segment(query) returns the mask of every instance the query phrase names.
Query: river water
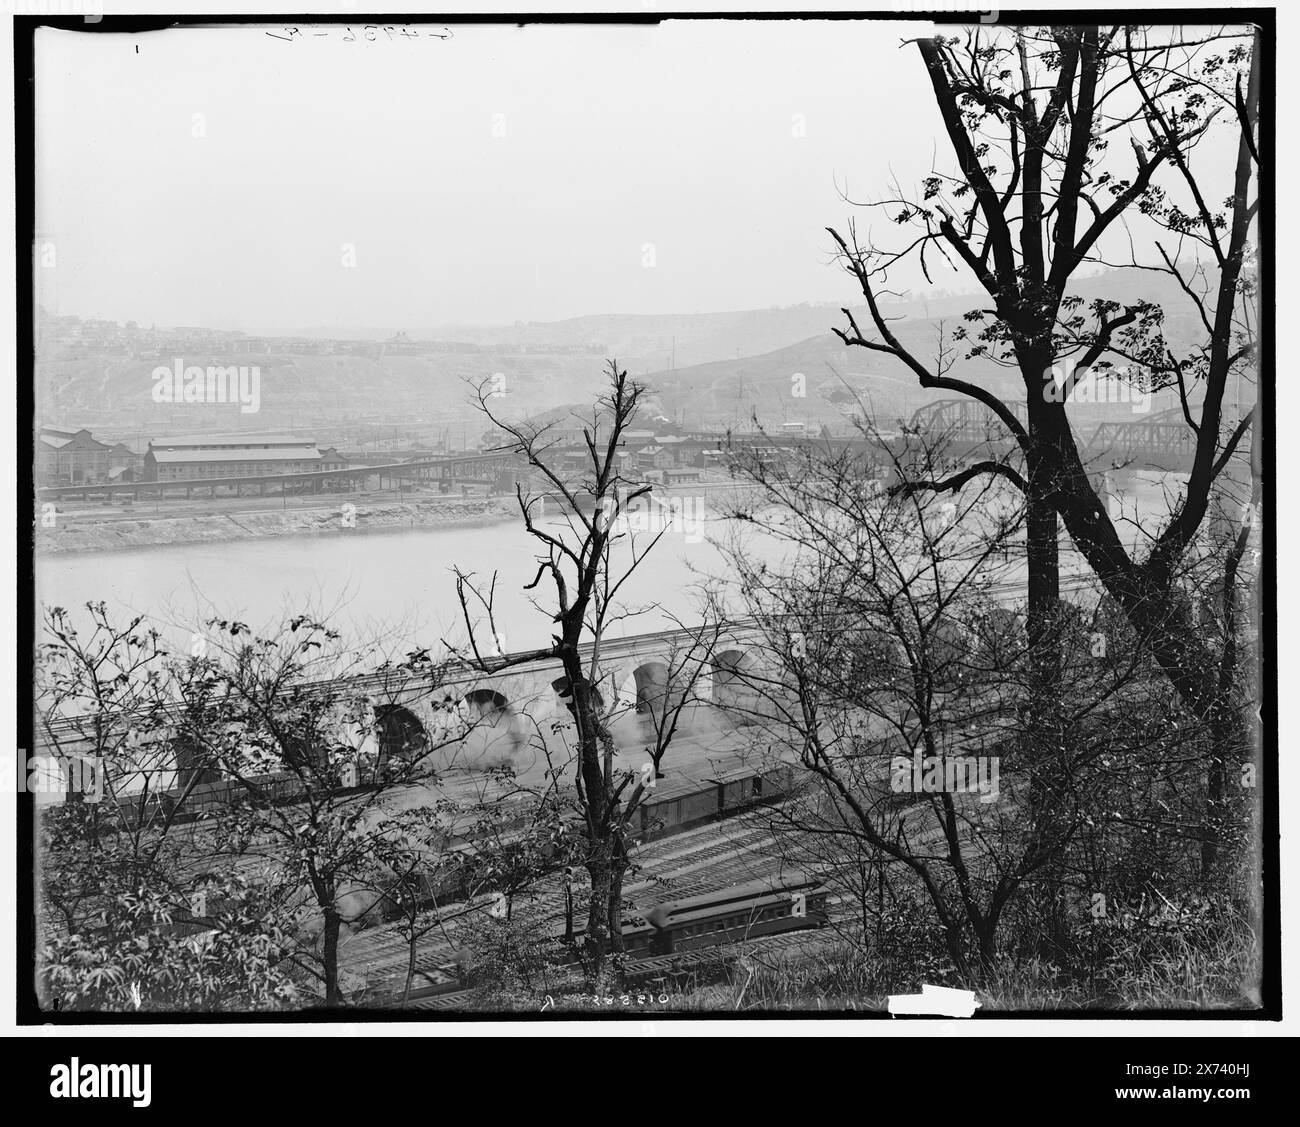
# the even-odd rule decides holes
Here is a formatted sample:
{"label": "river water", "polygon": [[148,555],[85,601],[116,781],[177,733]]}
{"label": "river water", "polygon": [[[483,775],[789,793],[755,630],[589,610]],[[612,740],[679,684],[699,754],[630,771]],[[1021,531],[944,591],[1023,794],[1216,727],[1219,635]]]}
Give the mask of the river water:
{"label": "river water", "polygon": [[[256,629],[309,609],[330,614],[330,623],[350,641],[368,641],[389,630],[421,646],[433,646],[445,638],[457,643],[465,637],[453,568],[474,573],[486,590],[496,570],[495,616],[502,631],[501,646],[507,653],[547,643],[550,633],[549,615],[532,607],[523,588],[536,574],[538,543],[515,520],[485,527],[382,532],[344,531],[322,536],[171,545],[109,552],[49,554],[37,558],[37,602],[77,609],[88,601],[105,600],[111,611],[144,613],[174,641],[186,637],[209,617],[236,618]],[[700,621],[701,583],[729,571],[716,542],[729,533],[726,520],[706,520],[683,531],[671,526],[618,594],[623,608],[647,608],[645,613],[615,624],[612,635],[637,634],[673,627],[672,615],[688,622]],[[541,606],[554,605],[553,588],[545,577],[535,593]],[[563,525],[542,523],[558,535]]]}
{"label": "river water", "polygon": [[[236,618],[257,630],[303,612],[323,613],[349,643],[362,645],[387,632],[438,654],[443,639],[459,645],[465,638],[453,567],[475,574],[485,591],[496,571],[495,610],[501,649],[508,653],[547,644],[551,631],[550,613],[534,608],[523,588],[536,575],[538,544],[515,520],[477,528],[367,531],[361,528],[319,536],[172,545],[116,551],[40,555],[36,560],[37,602],[75,609],[90,601],[104,600],[113,612],[145,614],[174,644],[181,644],[210,617]],[[617,595],[620,608],[645,611],[610,625],[611,637],[671,629],[675,620],[699,623],[703,583],[732,573],[719,545],[739,532],[734,524],[704,509],[675,516],[654,548]],[[742,533],[747,556],[775,563],[784,549],[749,525]],[[1137,502],[1146,517],[1168,511],[1162,474],[1144,483]],[[534,594],[542,607],[554,607],[554,590],[545,576]],[[561,522],[540,522],[557,535],[568,531]],[[637,535],[643,549],[650,537],[643,528]]]}

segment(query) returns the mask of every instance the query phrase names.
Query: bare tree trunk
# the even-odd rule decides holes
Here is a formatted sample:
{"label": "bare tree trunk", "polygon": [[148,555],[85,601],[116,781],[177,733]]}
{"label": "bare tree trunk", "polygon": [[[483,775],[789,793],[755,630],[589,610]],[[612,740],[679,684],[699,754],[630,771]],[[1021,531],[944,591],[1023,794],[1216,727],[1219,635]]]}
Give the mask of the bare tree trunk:
{"label": "bare tree trunk", "polygon": [[[1217,860],[1227,809],[1226,796],[1228,765],[1248,744],[1245,720],[1234,706],[1233,689],[1237,674],[1237,616],[1236,580],[1239,567],[1249,543],[1251,524],[1242,525],[1224,563],[1221,603],[1224,639],[1218,674],[1218,693],[1211,714],[1209,727],[1211,744],[1208,768],[1205,822],[1203,829],[1201,857],[1202,879],[1208,881]],[[1256,477],[1251,494],[1252,513],[1259,502],[1260,486]]]}
{"label": "bare tree trunk", "polygon": [[607,838],[592,843],[586,866],[590,877],[591,889],[585,946],[588,977],[592,988],[597,992],[607,985],[609,926],[609,913],[612,873],[610,843]]}
{"label": "bare tree trunk", "polygon": [[944,908],[941,917],[947,951],[961,980],[969,985],[973,985],[977,976],[967,957],[961,923],[950,915]]}
{"label": "bare tree trunk", "polygon": [[613,838],[609,815],[609,795],[601,758],[603,724],[594,688],[585,677],[575,643],[567,652],[564,663],[568,676],[579,733],[579,774],[582,785],[588,834],[589,850],[585,866],[589,872],[591,889],[585,945],[587,972],[592,989],[598,991],[606,987],[611,888],[613,873]]}
{"label": "bare tree trunk", "polygon": [[[1028,490],[1026,499],[1027,629],[1030,662],[1028,715],[1023,740],[1028,759],[1027,811],[1030,831],[1049,849],[1058,836],[1055,824],[1060,820],[1059,796],[1060,750],[1064,739],[1061,700],[1061,619],[1058,515],[1054,504],[1056,455],[1049,438],[1053,421],[1047,417],[1051,407],[1043,403],[1041,389],[1046,366],[1035,369],[1049,354],[1029,359],[1025,371],[1031,444],[1026,460]],[[977,930],[980,963],[985,973],[992,968],[996,922]],[[1043,929],[1055,944],[1063,939],[1059,916],[1049,908],[1041,917]],[[1055,866],[1050,861],[1043,877],[1048,877]]]}
{"label": "bare tree trunk", "polygon": [[417,944],[417,937],[414,926],[415,921],[411,920],[412,929],[409,937],[407,967],[404,988],[400,1008],[405,1009],[411,993],[416,966]]}
{"label": "bare tree trunk", "polygon": [[[1028,620],[1028,639],[1042,679],[1049,685],[1055,681],[1056,656],[1050,643],[1054,630],[1060,596],[1058,517],[1054,504],[1056,455],[1051,438],[1054,420],[1049,417],[1053,405],[1043,402],[1044,374],[1051,371],[1050,351],[1026,349],[1020,358],[1022,377],[1026,388],[1028,421],[1029,448],[1026,452],[1026,541]],[[1050,323],[1046,329],[1050,340]]]}
{"label": "bare tree trunk", "polygon": [[978,938],[978,951],[981,974],[987,977],[994,971],[996,959],[996,942],[997,922],[996,918],[986,921],[985,926],[979,929]]}
{"label": "bare tree trunk", "polygon": [[1060,595],[1058,534],[1058,520],[1055,508],[1043,498],[1047,488],[1035,479],[1048,472],[1040,466],[1037,474],[1030,472],[1031,493],[1027,514],[1026,550],[1028,575],[1028,635],[1034,653],[1038,676],[1045,686],[1053,685],[1058,677],[1059,656],[1055,642],[1055,627]]}
{"label": "bare tree trunk", "polygon": [[343,1000],[338,981],[338,951],[341,920],[336,907],[331,903],[324,907],[323,946],[322,956],[325,985],[325,1000],[327,1006],[336,1006],[341,1004]]}
{"label": "bare tree trunk", "polygon": [[625,949],[621,931],[622,913],[622,893],[624,880],[629,864],[629,860],[621,830],[615,834],[612,844],[611,870],[609,900],[609,927],[610,941],[609,946],[611,954],[622,954]]}

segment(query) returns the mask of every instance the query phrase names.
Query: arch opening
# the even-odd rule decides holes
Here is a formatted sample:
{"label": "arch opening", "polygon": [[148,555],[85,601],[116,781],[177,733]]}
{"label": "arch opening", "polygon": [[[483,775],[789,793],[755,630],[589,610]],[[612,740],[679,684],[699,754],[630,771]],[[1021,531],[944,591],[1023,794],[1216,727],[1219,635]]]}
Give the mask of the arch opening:
{"label": "arch opening", "polygon": [[381,777],[400,765],[410,765],[424,758],[431,746],[430,739],[423,725],[413,712],[403,706],[390,704],[375,706],[375,733],[379,751],[377,770]]}
{"label": "arch opening", "polygon": [[509,700],[500,692],[489,688],[482,688],[470,691],[461,699],[470,721],[485,720],[494,723],[504,716],[509,706]]}
{"label": "arch opening", "polygon": [[632,671],[635,685],[635,713],[642,719],[650,719],[657,715],[662,715],[670,706],[670,669],[664,662],[649,662],[639,666]]}
{"label": "arch opening", "polygon": [[466,769],[472,770],[513,765],[518,754],[526,743],[521,720],[505,694],[490,687],[482,687],[466,693],[459,703],[458,710],[465,727],[460,749]]}

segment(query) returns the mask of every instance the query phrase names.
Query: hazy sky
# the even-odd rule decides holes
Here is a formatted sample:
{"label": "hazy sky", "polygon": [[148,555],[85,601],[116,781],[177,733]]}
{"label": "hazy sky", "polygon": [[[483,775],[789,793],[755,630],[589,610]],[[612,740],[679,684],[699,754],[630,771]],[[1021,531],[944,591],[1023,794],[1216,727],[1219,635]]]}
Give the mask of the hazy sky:
{"label": "hazy sky", "polygon": [[899,41],[924,24],[697,21],[656,26],[456,26],[450,40],[393,38],[347,42],[341,26],[306,28],[292,43],[269,38],[267,25],[129,35],[42,31],[37,35],[37,232],[57,247],[57,270],[41,272],[39,298],[65,312],[151,322],[280,331],[331,324],[407,328],[457,321],[549,320],[592,313],[710,311],[851,298],[851,286],[829,262],[828,224],[841,224],[850,212],[836,188],[866,196],[884,189],[893,173],[913,184],[930,169],[938,122],[918,55]]}

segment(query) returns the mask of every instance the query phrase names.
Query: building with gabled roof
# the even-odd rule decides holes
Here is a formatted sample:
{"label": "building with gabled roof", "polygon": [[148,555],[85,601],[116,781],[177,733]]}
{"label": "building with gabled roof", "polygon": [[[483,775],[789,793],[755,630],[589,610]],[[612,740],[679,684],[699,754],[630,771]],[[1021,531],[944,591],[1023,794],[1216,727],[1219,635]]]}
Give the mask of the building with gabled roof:
{"label": "building with gabled roof", "polygon": [[126,468],[136,470],[139,466],[139,456],[123,443],[110,444],[95,439],[88,428],[73,428],[44,425],[39,428],[36,445],[36,477],[43,484],[92,484],[108,481],[111,470]]}
{"label": "building with gabled roof", "polygon": [[144,460],[144,481],[169,481],[261,476],[307,472],[321,469],[322,455],[314,441],[287,435],[232,434],[173,437],[151,441]]}

